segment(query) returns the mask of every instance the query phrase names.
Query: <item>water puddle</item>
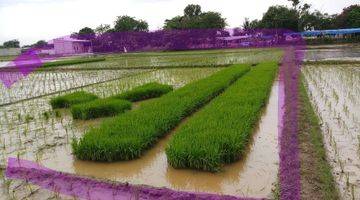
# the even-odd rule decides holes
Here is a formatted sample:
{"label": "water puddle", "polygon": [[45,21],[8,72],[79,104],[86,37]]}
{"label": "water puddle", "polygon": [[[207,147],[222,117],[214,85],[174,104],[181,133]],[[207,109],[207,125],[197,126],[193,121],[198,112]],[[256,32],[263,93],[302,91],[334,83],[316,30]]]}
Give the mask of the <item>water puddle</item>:
{"label": "water puddle", "polygon": [[[201,172],[192,170],[177,170],[168,165],[164,149],[171,135],[170,134],[164,138],[139,159],[131,161],[111,163],[99,163],[76,160],[71,154],[71,149],[70,145],[65,145],[57,147],[52,152],[48,152],[43,155],[43,160],[39,162],[47,167],[61,171],[94,177],[136,184],[140,184],[149,185],[157,187],[166,187],[178,190],[205,192],[213,193],[255,197],[270,197],[273,184],[277,181],[278,165],[278,129],[277,125],[278,107],[278,82],[275,82],[271,92],[269,102],[263,114],[258,128],[254,134],[254,139],[249,147],[247,156],[238,162],[225,166],[222,172],[216,173]],[[88,126],[92,123],[90,122],[85,125]]]}
{"label": "water puddle", "polygon": [[321,122],[325,145],[330,164],[332,165],[334,175],[342,196],[345,199],[360,199],[360,122],[360,101],[359,97],[360,91],[360,65],[343,65],[329,66],[307,66],[302,69],[308,86],[308,93],[314,108],[317,112]]}

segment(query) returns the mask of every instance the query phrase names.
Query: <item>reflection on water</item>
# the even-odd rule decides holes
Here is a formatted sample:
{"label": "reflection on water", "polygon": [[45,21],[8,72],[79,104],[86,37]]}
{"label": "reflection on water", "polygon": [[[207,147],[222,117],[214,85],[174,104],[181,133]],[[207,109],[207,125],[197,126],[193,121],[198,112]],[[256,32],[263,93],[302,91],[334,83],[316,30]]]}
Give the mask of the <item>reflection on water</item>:
{"label": "reflection on water", "polygon": [[323,60],[360,60],[360,45],[351,45],[353,46],[347,45],[340,45],[336,46],[322,46],[324,47],[318,49],[314,48],[311,48],[303,51],[307,52],[306,53],[305,59],[308,60],[314,61]]}
{"label": "reflection on water", "polygon": [[345,65],[341,66],[308,66],[302,69],[308,86],[308,92],[313,105],[318,114],[322,124],[322,128],[324,136],[324,140],[328,153],[329,161],[333,168],[334,174],[342,195],[344,199],[360,199],[360,101],[359,97],[360,91],[360,65]]}
{"label": "reflection on water", "polygon": [[222,172],[216,173],[202,172],[191,170],[178,170],[173,168],[168,165],[164,148],[172,134],[170,134],[164,138],[139,159],[125,162],[107,163],[98,163],[78,160],[74,159],[71,153],[70,145],[62,146],[55,151],[44,156],[46,159],[40,162],[50,168],[62,171],[95,177],[102,178],[135,184],[141,184],[150,185],[158,187],[166,187],[178,190],[195,191],[234,195],[241,196],[269,197],[272,188],[277,179],[278,165],[277,119],[278,105],[277,96],[278,85],[277,81],[273,87],[268,105],[265,110],[258,128],[254,134],[253,142],[249,145],[248,154],[241,161],[225,166]]}

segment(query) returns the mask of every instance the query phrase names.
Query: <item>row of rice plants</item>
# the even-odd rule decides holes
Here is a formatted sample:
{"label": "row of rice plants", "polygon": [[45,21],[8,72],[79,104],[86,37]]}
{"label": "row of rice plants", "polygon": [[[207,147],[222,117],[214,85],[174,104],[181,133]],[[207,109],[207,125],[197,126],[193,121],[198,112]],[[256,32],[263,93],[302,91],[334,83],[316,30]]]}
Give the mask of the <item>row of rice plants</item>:
{"label": "row of rice plants", "polygon": [[174,133],[166,149],[166,153],[169,164],[176,168],[190,168],[208,171],[219,171],[224,163],[230,163],[240,159],[244,152],[260,116],[262,108],[266,105],[277,70],[278,66],[274,63],[263,63],[251,69],[251,71],[238,80],[221,95],[215,99],[192,117]]}
{"label": "row of rice plants", "polygon": [[98,99],[94,101],[84,103],[75,105],[71,107],[71,112],[74,119],[81,119],[85,120],[90,119],[101,117],[114,116],[121,113],[131,109],[131,102],[133,102],[159,97],[173,90],[173,86],[153,82],[137,87],[136,87],[131,90],[108,98],[102,99]]}
{"label": "row of rice plants", "polygon": [[133,102],[159,97],[173,90],[173,87],[169,85],[162,84],[154,82],[153,82],[135,88],[129,91],[113,96],[113,98],[127,100]]}
{"label": "row of rice plants", "polygon": [[68,108],[72,106],[73,105],[88,102],[92,101],[99,98],[96,95],[82,91],[77,91],[79,92],[76,92],[68,94],[62,96],[58,96],[50,100],[50,103],[53,109],[60,108]]}
{"label": "row of rice plants", "polygon": [[207,103],[223,91],[239,78],[248,72],[250,69],[249,65],[235,65],[216,73],[209,77],[189,84],[160,98],[146,102],[139,108],[105,121],[98,128],[94,128],[85,133],[79,141],[73,140],[73,152],[77,158],[85,160],[104,161],[128,160],[140,157],[143,152],[154,144],[158,139],[166,134],[185,118]]}
{"label": "row of rice plants", "polygon": [[132,105],[131,102],[125,100],[117,99],[107,98],[105,99],[99,99],[82,104],[78,104],[71,107],[71,112],[74,119],[80,119],[85,120],[97,118],[101,117],[114,116],[116,115],[124,112],[131,109]]}

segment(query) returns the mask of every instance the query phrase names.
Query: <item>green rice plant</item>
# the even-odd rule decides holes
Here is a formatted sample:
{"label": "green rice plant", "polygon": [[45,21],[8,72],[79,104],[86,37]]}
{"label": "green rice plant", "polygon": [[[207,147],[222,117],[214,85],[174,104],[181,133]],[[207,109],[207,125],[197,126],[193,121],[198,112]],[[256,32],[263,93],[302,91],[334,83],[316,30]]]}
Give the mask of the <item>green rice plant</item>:
{"label": "green rice plant", "polygon": [[235,81],[250,70],[249,65],[234,65],[216,73],[204,79],[189,84],[179,89],[169,93],[159,98],[143,103],[139,109],[133,110],[104,121],[99,127],[90,129],[79,141],[74,140],[72,144],[73,152],[76,157],[83,160],[104,161],[130,160],[140,157],[142,153],[156,143],[159,138],[163,136],[178,125],[182,120],[196,111],[222,92]]}
{"label": "green rice plant", "polygon": [[82,91],[78,91],[80,92],[76,92],[60,96],[55,97],[50,100],[50,103],[53,109],[60,108],[66,108],[71,107],[71,106],[76,104],[83,103],[87,102],[92,101],[99,98],[96,95]]}
{"label": "green rice plant", "polygon": [[251,69],[251,71],[238,80],[223,93],[194,115],[184,124],[175,131],[166,148],[166,152],[168,163],[175,168],[189,168],[207,171],[215,172],[220,170],[223,164],[230,163],[239,160],[244,153],[248,143],[250,141],[255,128],[261,115],[263,107],[266,105],[278,67],[276,63],[263,63]]}
{"label": "green rice plant", "polygon": [[112,97],[112,98],[123,99],[134,102],[148,99],[153,98],[159,97],[173,90],[173,87],[169,85],[162,84],[154,82],[152,82],[135,88],[131,90]]}
{"label": "green rice plant", "polygon": [[58,66],[73,65],[87,63],[96,62],[105,61],[105,58],[79,58],[77,59],[72,59],[62,60],[51,62],[47,62],[43,64],[41,68],[38,69],[42,70],[40,69],[44,68],[54,67]]}
{"label": "green rice plant", "polygon": [[99,99],[85,103],[81,104],[78,104],[71,107],[71,112],[74,119],[80,119],[85,120],[102,117],[113,116],[124,112],[131,109],[131,102],[125,100],[119,99],[115,99],[108,98],[104,99]]}

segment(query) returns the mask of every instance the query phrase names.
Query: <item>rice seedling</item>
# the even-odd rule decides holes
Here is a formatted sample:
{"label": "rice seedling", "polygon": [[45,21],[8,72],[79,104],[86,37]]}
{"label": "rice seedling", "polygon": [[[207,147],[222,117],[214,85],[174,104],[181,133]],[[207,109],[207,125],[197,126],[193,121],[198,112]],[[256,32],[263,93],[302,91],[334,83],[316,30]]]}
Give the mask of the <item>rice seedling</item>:
{"label": "rice seedling", "polygon": [[131,109],[131,102],[125,100],[117,99],[113,99],[107,98],[105,99],[100,99],[85,103],[81,104],[78,104],[71,107],[71,112],[74,119],[79,119],[86,120],[101,117],[114,116],[116,115],[124,112]]}
{"label": "rice seedling", "polygon": [[73,152],[77,158],[85,160],[104,161],[129,160],[140,157],[143,152],[154,144],[159,138],[163,136],[176,126],[183,119],[188,116],[207,103],[222,92],[231,84],[250,70],[249,65],[235,65],[216,73],[209,77],[189,84],[173,92],[171,92],[157,99],[144,103],[139,109],[130,111],[111,119],[104,121],[99,128],[94,128],[85,133],[83,137],[78,141],[74,140],[72,144]]}
{"label": "rice seedling", "polygon": [[25,117],[25,122],[28,123],[35,118],[30,115],[28,113]]}
{"label": "rice seedling", "polygon": [[128,100],[133,102],[138,101],[159,97],[173,90],[173,87],[169,85],[160,84],[155,82],[152,82],[135,88],[131,90],[112,97],[112,98],[123,99]]}
{"label": "rice seedling", "polygon": [[66,108],[71,107],[71,106],[76,104],[83,103],[87,102],[92,101],[99,98],[96,95],[88,93],[83,91],[78,91],[80,92],[76,92],[69,94],[68,94],[61,96],[56,97],[51,99],[50,102],[51,105],[53,109],[60,108]]}
{"label": "rice seedling", "polygon": [[221,95],[214,100],[197,113],[175,132],[166,149],[166,153],[169,164],[176,168],[191,168],[208,171],[219,171],[222,164],[234,162],[239,159],[244,152],[247,144],[251,137],[254,128],[261,114],[261,110],[266,104],[278,66],[274,63],[261,64],[254,68],[231,86]]}

